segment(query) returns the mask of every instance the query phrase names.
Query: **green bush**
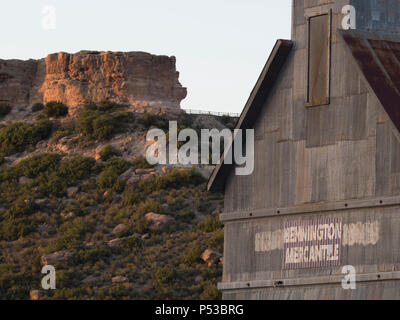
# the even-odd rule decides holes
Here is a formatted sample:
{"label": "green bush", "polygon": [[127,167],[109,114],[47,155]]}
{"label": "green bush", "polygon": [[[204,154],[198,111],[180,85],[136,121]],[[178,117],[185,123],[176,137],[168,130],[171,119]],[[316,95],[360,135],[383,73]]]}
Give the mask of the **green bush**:
{"label": "green bush", "polygon": [[3,220],[0,225],[0,238],[9,241],[14,241],[21,237],[26,236],[32,232],[36,229],[36,225],[31,217],[36,211],[38,207],[34,202],[30,201],[21,200],[17,200],[10,209],[5,212],[4,215]]}
{"label": "green bush", "polygon": [[142,243],[141,239],[137,236],[133,235],[135,236],[132,236],[121,239],[121,247],[127,249],[137,249],[142,247]]}
{"label": "green bush", "polygon": [[103,148],[103,149],[99,154],[102,161],[106,161],[114,157],[119,157],[121,156],[121,152],[117,150],[113,147],[111,145],[107,145],[107,146]]}
{"label": "green bush", "polygon": [[35,124],[29,124],[20,122],[14,123],[4,128],[0,129],[0,152],[6,152],[6,153],[22,151],[28,146],[32,146],[40,141],[49,137],[51,133],[52,129],[52,125],[50,121],[45,120],[41,120]]}
{"label": "green bush", "polygon": [[72,259],[73,263],[76,264],[95,263],[99,261],[108,259],[111,255],[111,248],[108,246],[104,245],[98,248],[97,248],[81,250],[77,251],[74,255]]}
{"label": "green bush", "polygon": [[196,217],[194,213],[189,209],[184,209],[180,211],[179,215],[179,219],[184,222],[188,223],[190,222]]}
{"label": "green bush", "polygon": [[143,199],[141,193],[136,190],[133,186],[128,186],[124,191],[122,195],[122,202],[123,206],[130,206],[136,204],[138,204]]}
{"label": "green bush", "polygon": [[131,163],[121,158],[118,158],[114,157],[109,159],[108,159],[105,164],[105,167],[114,169],[117,173],[119,175],[120,175],[126,171],[131,167]]}
{"label": "green bush", "polygon": [[96,103],[92,101],[88,101],[84,103],[84,109],[89,110],[96,111],[94,110],[106,112],[109,111],[114,111],[118,109],[126,107],[125,105],[118,104],[118,103],[106,100],[98,103]]}
{"label": "green bush", "polygon": [[205,180],[198,172],[193,169],[189,170],[181,171],[177,169],[174,169],[169,172],[161,176],[152,178],[147,180],[144,180],[139,183],[139,187],[141,191],[147,194],[151,193],[155,191],[171,189],[178,189],[189,186],[196,186],[201,184],[205,182]]}
{"label": "green bush", "polygon": [[146,169],[153,168],[154,166],[148,163],[147,159],[144,157],[139,157],[134,160],[133,160],[132,164],[134,169]]}
{"label": "green bush", "polygon": [[5,154],[4,153],[0,153],[0,166],[4,164],[5,162]]}
{"label": "green bush", "polygon": [[121,180],[119,179],[119,175],[118,170],[112,167],[108,167],[103,170],[100,174],[97,180],[97,183],[100,188],[105,189],[112,189],[118,192],[122,192],[123,188],[123,184]]}
{"label": "green bush", "polygon": [[221,299],[221,294],[218,290],[216,285],[210,282],[208,282],[204,285],[203,289],[204,287],[202,294],[200,295],[200,299],[208,301],[219,300]]}
{"label": "green bush", "polygon": [[85,109],[79,116],[76,123],[76,130],[80,133],[87,137],[92,138],[99,140],[105,140],[111,138],[112,135],[117,132],[118,127],[118,123],[114,120],[113,116],[109,114],[95,110]]}
{"label": "green bush", "polygon": [[199,244],[192,244],[186,251],[183,255],[182,258],[183,262],[188,265],[191,266],[192,266],[200,261],[201,253],[202,255],[202,249],[197,245]]}
{"label": "green bush", "polygon": [[44,105],[41,103],[35,103],[32,107],[31,109],[33,113],[34,113],[44,110]]}
{"label": "green bush", "polygon": [[44,107],[44,113],[49,117],[63,117],[67,115],[68,115],[68,107],[62,103],[60,102],[53,101],[46,103],[46,105]]}
{"label": "green bush", "polygon": [[163,130],[168,130],[169,126],[168,121],[165,119],[161,118],[161,117],[151,113],[144,113],[141,115],[140,122],[146,129],[148,129],[153,126]]}
{"label": "green bush", "polygon": [[172,283],[176,276],[176,272],[174,267],[172,266],[168,266],[161,268],[157,269],[155,273],[156,281],[159,286],[162,286],[166,284]]}
{"label": "green bush", "polygon": [[216,216],[209,216],[203,221],[197,225],[197,229],[204,232],[213,232],[218,230],[222,228],[223,226],[219,220],[219,215],[214,215]]}
{"label": "green bush", "polygon": [[60,154],[52,154],[42,153],[44,154],[39,154],[23,160],[16,166],[17,170],[20,175],[26,176],[30,178],[35,178],[41,173],[48,171],[56,170],[58,167],[62,158]]}
{"label": "green bush", "polygon": [[85,223],[82,218],[78,218],[71,221],[67,221],[59,227],[57,235],[58,235],[55,246],[54,250],[58,251],[58,250],[74,248],[81,246],[83,240],[85,236],[91,229],[89,225]]}
{"label": "green bush", "polygon": [[0,118],[4,117],[11,112],[12,108],[12,106],[4,102],[1,102],[0,105]]}

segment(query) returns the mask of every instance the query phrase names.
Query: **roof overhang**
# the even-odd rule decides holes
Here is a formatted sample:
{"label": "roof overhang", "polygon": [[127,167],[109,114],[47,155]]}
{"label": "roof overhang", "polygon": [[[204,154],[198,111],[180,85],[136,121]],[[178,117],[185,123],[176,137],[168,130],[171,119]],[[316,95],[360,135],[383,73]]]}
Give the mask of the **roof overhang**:
{"label": "roof overhang", "polygon": [[[237,123],[235,129],[248,129],[252,127],[256,119],[259,117],[260,111],[273,88],[276,80],[280,73],[293,47],[294,42],[289,40],[278,40],[275,45],[269,58],[259,77],[255,86],[251,93],[249,98]],[[228,153],[233,146],[232,142],[224,152],[219,163],[215,168],[207,184],[207,190],[212,191],[223,192],[225,188],[225,181],[230,171],[234,166],[234,164],[224,164],[224,155]]]}

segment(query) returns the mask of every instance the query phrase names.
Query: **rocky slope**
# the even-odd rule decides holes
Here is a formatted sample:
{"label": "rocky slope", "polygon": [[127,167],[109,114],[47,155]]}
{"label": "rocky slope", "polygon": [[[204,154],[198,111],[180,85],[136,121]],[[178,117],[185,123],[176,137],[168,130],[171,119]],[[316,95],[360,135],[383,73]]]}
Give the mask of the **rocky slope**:
{"label": "rocky slope", "polygon": [[176,70],[176,57],[157,56],[141,52],[107,52],[81,51],[75,54],[61,53],[51,54],[44,59],[23,61],[19,60],[0,60],[0,101],[5,101],[16,107],[26,107],[38,102],[45,103],[51,101],[58,101],[70,106],[73,112],[73,107],[83,104],[85,100],[98,102],[108,100],[142,109],[148,106],[155,107],[180,108],[180,102],[185,98],[187,93],[178,80],[179,74]]}

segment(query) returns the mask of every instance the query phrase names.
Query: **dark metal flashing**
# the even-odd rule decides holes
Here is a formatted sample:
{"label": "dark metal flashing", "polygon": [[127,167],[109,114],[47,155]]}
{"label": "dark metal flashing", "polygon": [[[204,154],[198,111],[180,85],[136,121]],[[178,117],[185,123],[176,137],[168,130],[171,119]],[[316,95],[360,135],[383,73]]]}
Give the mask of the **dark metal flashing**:
{"label": "dark metal flashing", "polygon": [[[275,45],[269,58],[254,88],[251,93],[247,102],[236,125],[235,129],[250,129],[258,117],[261,109],[264,104],[274,85],[276,80],[292,49],[294,42],[289,40],[278,40]],[[220,163],[215,168],[207,184],[207,190],[212,191],[223,192],[225,187],[225,181],[230,171],[235,165],[229,165],[224,163],[224,154],[221,158]],[[232,147],[232,143],[224,153],[227,154],[227,151]]]}
{"label": "dark metal flashing", "polygon": [[400,131],[400,38],[397,36],[384,35],[352,30],[346,31],[341,30],[340,33],[365,79],[387,113],[397,130]]}

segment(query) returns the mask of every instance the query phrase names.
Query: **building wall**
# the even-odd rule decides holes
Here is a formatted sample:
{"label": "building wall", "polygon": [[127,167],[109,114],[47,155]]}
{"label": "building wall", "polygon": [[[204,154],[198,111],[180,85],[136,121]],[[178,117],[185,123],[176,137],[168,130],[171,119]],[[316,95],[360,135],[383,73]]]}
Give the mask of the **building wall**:
{"label": "building wall", "polygon": [[[353,200],[383,198],[396,196],[400,189],[400,145],[397,133],[384,110],[358,71],[356,65],[337,31],[342,21],[341,7],[349,1],[294,0],[292,37],[295,41],[295,47],[277,81],[272,93],[267,100],[255,125],[255,170],[251,176],[236,177],[233,170],[225,183],[225,250],[223,283],[277,279],[319,277],[341,274],[341,265],[353,264],[360,273],[394,270],[399,270],[400,257],[395,248],[399,242],[399,207],[366,208],[351,212],[344,207],[333,215],[329,212],[314,212],[312,216],[302,213],[302,209],[321,202],[326,204]],[[380,221],[379,240],[376,244],[358,245],[344,249],[340,267],[311,268],[291,271],[282,269],[283,252],[281,248],[267,252],[255,252],[256,233],[282,230],[285,222],[322,217],[333,217],[338,215],[347,223],[369,223],[368,221]],[[330,105],[309,108],[305,107],[307,71],[307,59],[306,40],[307,28],[305,16],[323,12],[329,8],[333,10],[332,29],[331,84]],[[271,289],[246,290],[240,294],[225,290],[224,297],[273,298],[286,297],[301,291],[281,290],[277,292]],[[347,293],[337,294],[337,289],[333,288],[315,289],[311,297],[344,298]],[[282,217],[279,212],[292,207],[297,207],[296,213]],[[362,297],[364,292],[354,293],[354,298]],[[260,213],[263,219],[253,219]],[[242,215],[243,219],[229,219]],[[395,297],[400,299],[400,289]],[[365,289],[368,294],[373,289]]]}

